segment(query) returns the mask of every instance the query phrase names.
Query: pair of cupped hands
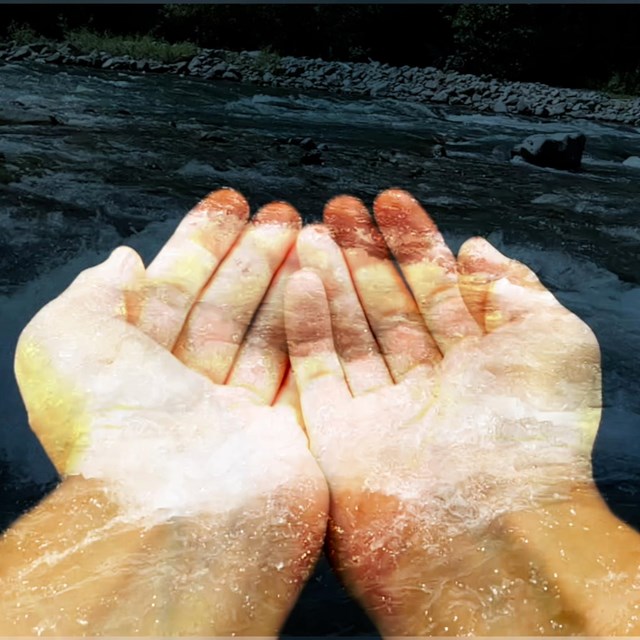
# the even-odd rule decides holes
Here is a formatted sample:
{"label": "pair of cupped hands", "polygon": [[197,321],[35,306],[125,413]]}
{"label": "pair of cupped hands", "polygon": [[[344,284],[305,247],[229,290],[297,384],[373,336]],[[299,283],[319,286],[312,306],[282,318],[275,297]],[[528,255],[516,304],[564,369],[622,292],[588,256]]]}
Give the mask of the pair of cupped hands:
{"label": "pair of cupped hands", "polygon": [[[590,453],[600,417],[600,359],[597,341],[586,325],[561,305],[526,266],[502,255],[483,238],[469,239],[454,257],[432,220],[409,193],[394,189],[381,193],[374,202],[375,221],[361,201],[345,195],[332,199],[325,207],[324,224],[304,227],[295,208],[280,201],[265,205],[249,220],[249,205],[238,192],[224,188],[209,195],[190,211],[147,269],[135,251],[121,246],[103,263],[80,274],[66,291],[40,311],[21,334],[16,355],[16,373],[31,425],[65,482],[76,483],[76,503],[65,507],[72,521],[74,509],[108,509],[111,519],[95,531],[83,523],[81,548],[112,535],[124,535],[132,560],[94,565],[77,600],[90,612],[91,591],[101,571],[129,576],[109,596],[117,614],[104,613],[90,633],[217,634],[277,634],[325,543],[332,565],[385,635],[466,632],[473,622],[450,614],[466,592],[478,631],[482,607],[470,566],[460,567],[461,549],[479,548],[496,519],[509,511],[533,509],[568,495],[574,483],[591,481]],[[147,619],[151,604],[164,602],[165,614]],[[132,530],[142,541],[131,542]]]}

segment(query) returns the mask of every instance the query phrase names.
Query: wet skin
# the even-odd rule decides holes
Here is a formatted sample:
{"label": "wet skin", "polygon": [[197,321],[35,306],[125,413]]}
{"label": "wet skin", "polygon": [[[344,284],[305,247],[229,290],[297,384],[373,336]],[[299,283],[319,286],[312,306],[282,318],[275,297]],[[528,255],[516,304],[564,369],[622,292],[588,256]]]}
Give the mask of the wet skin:
{"label": "wet skin", "polygon": [[54,493],[13,527],[0,541],[0,631],[5,635],[61,634],[66,635],[276,635],[320,552],[326,526],[327,488],[300,423],[290,376],[283,384],[288,365],[284,330],[283,299],[286,277],[298,267],[292,247],[300,227],[299,214],[283,202],[267,205],[248,223],[249,209],[244,197],[230,189],[210,194],[185,218],[147,270],[133,250],[119,247],[105,263],[81,273],[62,295],[41,310],[23,331],[17,348],[16,373],[31,425],[64,480]]}
{"label": "wet skin", "polygon": [[[455,259],[430,219],[409,194],[390,190],[379,197],[374,207],[380,234],[360,201],[342,196],[326,205],[324,226],[302,230],[296,248],[304,270],[285,281],[298,265],[290,251],[248,333],[250,319],[297,233],[298,217],[282,204],[268,209],[263,235],[255,224],[220,267],[216,267],[244,227],[246,203],[229,192],[203,216],[189,217],[144,275],[137,256],[119,251],[111,261],[84,275],[29,325],[21,340],[16,366],[32,424],[60,471],[70,477],[50,499],[45,516],[32,511],[3,541],[0,572],[10,595],[3,606],[6,633],[61,632],[224,634],[275,634],[321,545],[327,505],[326,486],[301,437],[292,378],[278,391],[286,366],[282,310],[284,299],[287,337],[309,443],[331,489],[329,548],[334,566],[386,635],[627,633],[635,629],[620,593],[627,577],[609,580],[610,601],[602,593],[603,576],[612,574],[616,560],[584,553],[606,540],[626,552],[624,566],[638,565],[637,540],[603,509],[592,483],[589,455],[600,417],[600,355],[594,335],[578,318],[560,305],[527,267],[506,258],[481,239],[467,241]],[[44,617],[40,594],[54,595]],[[44,546],[60,561],[42,563]]]}
{"label": "wet skin", "polygon": [[514,532],[525,521],[511,518],[537,513],[536,526],[552,526],[560,510],[583,509],[594,493],[589,456],[600,418],[601,382],[599,345],[590,329],[557,301],[528,268],[503,256],[483,239],[470,239],[454,258],[430,217],[408,193],[391,189],[377,197],[374,208],[378,229],[361,202],[343,195],[326,205],[324,226],[305,228],[296,243],[303,270],[290,279],[285,301],[288,341],[311,447],[328,481],[331,496],[329,542],[334,567],[372,616],[384,635],[524,634],[585,632],[584,620],[576,619],[568,592],[532,575],[537,569],[524,543],[527,527],[516,545]]}

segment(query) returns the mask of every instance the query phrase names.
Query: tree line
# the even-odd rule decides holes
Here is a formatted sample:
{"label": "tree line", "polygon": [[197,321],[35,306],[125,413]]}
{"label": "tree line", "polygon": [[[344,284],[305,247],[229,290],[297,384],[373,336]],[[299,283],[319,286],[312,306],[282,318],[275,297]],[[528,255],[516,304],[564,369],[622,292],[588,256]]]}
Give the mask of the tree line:
{"label": "tree line", "polygon": [[205,47],[238,50],[267,49],[279,55],[318,57],[330,60],[361,61],[374,60],[395,65],[432,66],[456,71],[490,75],[509,80],[536,81],[562,86],[604,88],[616,91],[637,92],[640,86],[640,5],[333,5],[176,5],[41,5],[37,6],[0,5],[0,36],[7,38],[16,26],[26,25],[36,33],[48,38],[62,39],[67,31],[81,28],[114,35],[147,35],[169,42],[187,41]]}

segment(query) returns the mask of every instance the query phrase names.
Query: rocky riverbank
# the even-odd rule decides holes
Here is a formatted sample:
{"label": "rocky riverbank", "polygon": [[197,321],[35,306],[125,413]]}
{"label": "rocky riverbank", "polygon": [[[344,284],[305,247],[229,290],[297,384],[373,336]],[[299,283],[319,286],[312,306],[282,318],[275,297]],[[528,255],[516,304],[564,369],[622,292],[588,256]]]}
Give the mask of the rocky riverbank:
{"label": "rocky riverbank", "polygon": [[405,100],[454,106],[461,109],[479,112],[527,115],[550,119],[578,118],[640,126],[640,98],[615,98],[601,92],[553,87],[537,83],[505,82],[491,77],[445,72],[435,68],[396,67],[376,62],[329,62],[318,59],[283,57],[264,51],[234,52],[203,48],[195,55],[169,64],[147,59],[133,59],[128,56],[115,57],[103,51],[82,52],[69,43],[40,42],[28,45],[0,44],[0,64],[28,60],[44,63],[78,65],[100,69],[142,73],[171,73],[208,79],[293,89],[316,90],[353,96],[388,97]]}

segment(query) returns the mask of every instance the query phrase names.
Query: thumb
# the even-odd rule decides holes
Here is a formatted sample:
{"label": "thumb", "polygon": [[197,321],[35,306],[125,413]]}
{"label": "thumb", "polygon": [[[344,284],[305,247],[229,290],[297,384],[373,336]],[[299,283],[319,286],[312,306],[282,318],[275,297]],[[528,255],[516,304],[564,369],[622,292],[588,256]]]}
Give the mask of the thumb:
{"label": "thumb", "polygon": [[534,272],[525,265],[502,254],[483,238],[472,238],[463,244],[458,254],[459,285],[463,298],[473,316],[488,333],[508,323],[541,311],[545,309],[556,309],[561,306],[554,296],[540,281]]}
{"label": "thumb", "polygon": [[137,297],[136,292],[138,282],[145,276],[145,270],[142,260],[135,250],[125,246],[120,246],[111,253],[107,260],[91,268],[82,271],[56,301],[65,306],[73,304],[76,311],[81,310],[103,317],[109,317],[126,316],[128,306],[135,306]]}

